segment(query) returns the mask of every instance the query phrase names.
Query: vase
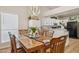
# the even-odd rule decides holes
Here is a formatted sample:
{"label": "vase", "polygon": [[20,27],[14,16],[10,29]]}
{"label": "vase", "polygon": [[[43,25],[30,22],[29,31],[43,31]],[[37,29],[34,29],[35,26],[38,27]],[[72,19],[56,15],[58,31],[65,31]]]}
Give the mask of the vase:
{"label": "vase", "polygon": [[35,33],[33,33],[33,38],[35,38]]}

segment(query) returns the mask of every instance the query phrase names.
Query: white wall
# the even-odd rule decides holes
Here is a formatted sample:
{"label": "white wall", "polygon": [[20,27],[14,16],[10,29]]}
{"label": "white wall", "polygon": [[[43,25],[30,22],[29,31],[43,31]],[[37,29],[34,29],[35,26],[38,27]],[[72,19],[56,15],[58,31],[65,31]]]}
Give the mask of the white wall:
{"label": "white wall", "polygon": [[28,8],[26,7],[21,6],[23,7],[20,6],[0,6],[0,12],[8,13],[17,14],[19,18],[19,22],[18,26],[19,24],[19,29],[27,29],[28,25],[27,27],[28,22],[27,24],[28,18],[27,20],[28,14],[27,12]]}
{"label": "white wall", "polygon": [[29,20],[29,27],[36,27],[40,28],[41,26],[41,21],[39,20]]}
{"label": "white wall", "polygon": [[[19,17],[19,29],[27,29],[28,27],[28,18],[27,18],[31,13],[30,7],[31,9],[30,5],[29,7],[27,6],[0,6],[0,12],[8,13],[17,14]],[[42,17],[42,14],[49,9],[47,8],[40,7],[40,9],[41,15],[40,13],[39,18]]]}

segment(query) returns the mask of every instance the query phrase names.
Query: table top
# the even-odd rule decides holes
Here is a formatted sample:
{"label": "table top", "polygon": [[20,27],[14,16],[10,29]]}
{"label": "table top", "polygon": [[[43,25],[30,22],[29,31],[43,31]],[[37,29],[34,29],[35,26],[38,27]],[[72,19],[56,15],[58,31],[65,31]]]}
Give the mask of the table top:
{"label": "table top", "polygon": [[[51,37],[47,37],[41,36],[38,38],[35,39],[38,41],[40,41],[36,43],[32,46],[31,45],[35,42],[37,42],[35,40],[28,37],[27,36],[27,34],[23,34],[26,38],[22,37],[24,38],[19,41],[22,41],[22,44],[26,46],[28,48],[30,48],[39,44],[40,44],[40,42],[45,43],[43,42],[48,42],[53,38],[61,37],[62,36],[66,35],[67,37],[68,33],[67,31],[60,30],[62,31],[58,30],[60,31],[56,30],[55,31],[53,35],[53,37],[49,38]],[[25,32],[24,31],[24,33],[25,33]],[[26,41],[26,39],[27,39],[27,40]],[[33,41],[34,41],[34,42],[33,43]],[[30,43],[27,43],[28,42]],[[32,42],[32,43],[31,44],[31,42]],[[28,44],[25,44],[26,43]]]}
{"label": "table top", "polygon": [[45,45],[41,42],[37,41],[33,39],[31,39],[25,36],[24,36],[19,39],[21,40],[19,40],[22,45],[28,50],[30,50],[37,47]]}

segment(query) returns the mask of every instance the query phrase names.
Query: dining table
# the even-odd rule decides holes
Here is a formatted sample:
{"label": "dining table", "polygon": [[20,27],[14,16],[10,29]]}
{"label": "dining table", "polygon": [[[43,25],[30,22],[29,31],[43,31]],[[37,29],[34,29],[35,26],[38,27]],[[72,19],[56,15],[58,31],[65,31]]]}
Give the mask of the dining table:
{"label": "dining table", "polygon": [[57,38],[65,35],[68,36],[68,35],[67,31],[66,33],[60,33],[62,34],[58,33],[54,33],[52,37],[45,36],[41,35],[38,37],[32,38],[30,37],[26,34],[20,36],[20,40],[19,41],[22,48],[27,52],[36,52],[34,51],[46,52],[44,51],[45,45],[48,45],[52,38]]}
{"label": "dining table", "polygon": [[21,36],[20,40],[19,41],[20,45],[25,51],[26,52],[28,53],[40,51],[43,52],[44,48],[44,44],[43,43],[36,40],[28,37],[26,36]]}

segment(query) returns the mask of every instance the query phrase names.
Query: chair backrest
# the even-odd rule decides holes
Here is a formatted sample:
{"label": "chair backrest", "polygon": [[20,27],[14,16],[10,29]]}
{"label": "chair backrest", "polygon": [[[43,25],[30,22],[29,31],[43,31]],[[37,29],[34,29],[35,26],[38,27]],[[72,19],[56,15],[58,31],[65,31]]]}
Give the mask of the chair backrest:
{"label": "chair backrest", "polygon": [[54,33],[54,31],[50,31],[48,27],[44,28],[43,29],[43,26],[39,32],[40,34],[44,36],[48,36],[52,37]]}
{"label": "chair backrest", "polygon": [[11,46],[11,51],[12,53],[16,53],[17,51],[16,43],[16,39],[15,35],[12,35],[9,31],[8,33],[10,38]]}
{"label": "chair backrest", "polygon": [[50,52],[55,53],[64,53],[64,51],[66,40],[67,36],[60,36],[62,37],[54,38],[50,41]]}

